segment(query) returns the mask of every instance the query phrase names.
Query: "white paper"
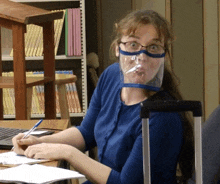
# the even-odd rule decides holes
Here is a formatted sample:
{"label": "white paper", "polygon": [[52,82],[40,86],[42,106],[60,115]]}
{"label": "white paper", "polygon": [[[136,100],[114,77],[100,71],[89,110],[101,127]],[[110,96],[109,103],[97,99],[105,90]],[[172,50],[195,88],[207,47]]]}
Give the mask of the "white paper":
{"label": "white paper", "polygon": [[75,171],[54,167],[46,166],[38,164],[32,165],[31,165],[24,164],[19,166],[5,169],[4,170],[0,170],[0,181],[3,182],[20,182],[42,184],[49,183],[61,180],[75,178],[84,178],[85,176]]}
{"label": "white paper", "polygon": [[15,152],[11,151],[12,152],[1,153],[0,156],[0,164],[5,165],[15,165],[26,164],[30,164],[42,162],[49,161],[47,160],[39,159],[35,159],[29,158],[25,156],[19,155],[18,156]]}
{"label": "white paper", "polygon": [[[32,132],[31,131],[30,135],[39,135],[44,134],[48,132],[47,130],[36,130]],[[27,132],[29,131],[25,132],[23,133],[25,134],[29,133]]]}

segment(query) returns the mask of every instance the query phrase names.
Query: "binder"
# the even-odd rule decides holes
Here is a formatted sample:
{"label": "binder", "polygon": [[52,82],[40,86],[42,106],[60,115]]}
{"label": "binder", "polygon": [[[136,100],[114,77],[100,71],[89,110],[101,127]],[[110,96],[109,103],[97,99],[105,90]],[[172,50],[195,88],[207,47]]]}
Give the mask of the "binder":
{"label": "binder", "polygon": [[149,126],[149,122],[150,112],[156,111],[159,112],[172,112],[191,111],[193,112],[194,122],[195,126],[194,127],[195,133],[194,131],[195,141],[195,165],[196,183],[199,184],[203,184],[202,167],[202,130],[201,121],[202,111],[201,102],[197,101],[186,101],[170,100],[166,101],[162,100],[151,101],[149,100],[141,104],[141,111],[140,116],[142,119],[142,126],[143,148],[143,166],[144,180],[144,184],[151,184],[150,160],[150,147]]}

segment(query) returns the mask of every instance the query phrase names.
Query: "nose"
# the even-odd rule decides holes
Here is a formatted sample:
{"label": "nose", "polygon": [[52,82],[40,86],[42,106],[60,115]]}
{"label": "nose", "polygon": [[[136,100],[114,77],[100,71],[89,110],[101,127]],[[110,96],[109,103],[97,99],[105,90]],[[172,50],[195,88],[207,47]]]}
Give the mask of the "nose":
{"label": "nose", "polygon": [[136,63],[138,64],[142,64],[142,62],[146,62],[148,60],[148,56],[144,53],[139,54],[136,58]]}

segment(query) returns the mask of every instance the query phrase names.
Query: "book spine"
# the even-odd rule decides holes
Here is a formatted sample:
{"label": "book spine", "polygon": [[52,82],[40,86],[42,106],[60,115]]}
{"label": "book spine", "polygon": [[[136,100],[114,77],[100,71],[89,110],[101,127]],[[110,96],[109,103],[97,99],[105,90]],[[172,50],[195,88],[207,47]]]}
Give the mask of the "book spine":
{"label": "book spine", "polygon": [[65,14],[66,10],[60,10],[63,11],[63,15],[62,19],[57,20],[58,22],[57,28],[55,32],[56,37],[55,42],[55,55],[57,55],[57,52],[59,44],[62,31],[64,22]]}
{"label": "book spine", "polygon": [[[70,83],[67,83],[66,86],[68,99],[68,103],[70,108],[70,112],[73,113],[77,112],[76,111],[75,99],[74,98],[71,93]],[[69,76],[69,71],[64,71],[66,76],[67,79]]]}
{"label": "book spine", "polygon": [[72,12],[73,14],[72,9],[68,9],[68,56],[73,56],[73,45],[72,41],[73,39],[72,30],[73,32],[72,25]]}
{"label": "book spine", "polygon": [[[74,97],[77,110],[76,112],[79,113],[83,112],[82,111],[82,110],[78,94],[76,84],[75,82],[74,82],[70,84],[70,87],[72,92],[72,96]],[[73,72],[71,70],[70,72],[70,76],[73,76]]]}
{"label": "book spine", "polygon": [[76,39],[77,37],[76,41],[77,49],[76,55],[79,56],[82,54],[81,51],[82,50],[81,46],[82,48],[81,43],[81,13],[80,8],[77,8],[76,11]]}
{"label": "book spine", "polygon": [[65,55],[68,56],[68,9],[66,9],[65,14]]}

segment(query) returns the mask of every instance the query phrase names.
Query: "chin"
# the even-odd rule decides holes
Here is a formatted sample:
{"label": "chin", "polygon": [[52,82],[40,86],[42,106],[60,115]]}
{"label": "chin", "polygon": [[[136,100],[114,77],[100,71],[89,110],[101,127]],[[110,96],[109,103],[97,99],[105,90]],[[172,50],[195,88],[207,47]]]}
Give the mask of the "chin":
{"label": "chin", "polygon": [[134,81],[131,83],[144,84],[145,84],[150,81],[150,79],[146,79],[146,75],[144,79],[144,77],[135,77],[131,80]]}

